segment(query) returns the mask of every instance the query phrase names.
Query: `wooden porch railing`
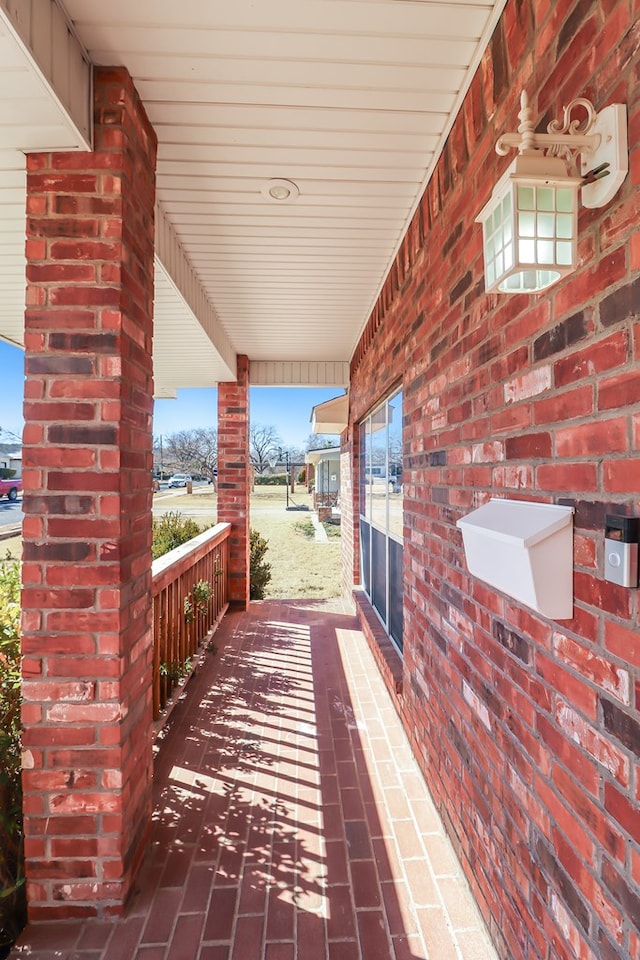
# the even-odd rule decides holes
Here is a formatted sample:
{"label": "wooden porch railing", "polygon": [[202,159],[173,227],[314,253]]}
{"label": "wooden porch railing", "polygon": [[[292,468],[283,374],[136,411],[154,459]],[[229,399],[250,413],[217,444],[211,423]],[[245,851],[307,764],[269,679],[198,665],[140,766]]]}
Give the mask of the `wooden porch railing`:
{"label": "wooden porch railing", "polygon": [[193,657],[213,626],[221,619],[228,606],[228,550],[230,523],[220,523],[154,561],[152,565],[153,626],[154,642],[153,671],[153,706],[154,720],[158,719],[177,685],[190,671]]}
{"label": "wooden porch railing", "polygon": [[339,503],[339,491],[325,492],[319,492],[315,491],[313,497],[314,510],[318,507],[336,507]]}

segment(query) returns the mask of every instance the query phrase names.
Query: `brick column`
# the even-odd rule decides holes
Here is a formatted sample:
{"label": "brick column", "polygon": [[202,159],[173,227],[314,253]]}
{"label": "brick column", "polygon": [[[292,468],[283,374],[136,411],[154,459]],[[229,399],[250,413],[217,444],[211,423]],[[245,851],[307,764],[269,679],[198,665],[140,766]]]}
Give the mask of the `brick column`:
{"label": "brick column", "polygon": [[151,814],[151,675],[152,327],[156,139],[126,69],[99,68],[95,74],[95,152],[29,155],[27,199],[27,278],[24,472],[23,648],[24,652],[24,801],[30,919],[120,914],[145,844]]}
{"label": "brick column", "polygon": [[249,362],[247,357],[239,356],[237,360],[237,381],[218,384],[218,521],[232,523],[230,550],[230,601],[235,606],[245,610],[249,602],[249,515],[251,472],[249,453]]}

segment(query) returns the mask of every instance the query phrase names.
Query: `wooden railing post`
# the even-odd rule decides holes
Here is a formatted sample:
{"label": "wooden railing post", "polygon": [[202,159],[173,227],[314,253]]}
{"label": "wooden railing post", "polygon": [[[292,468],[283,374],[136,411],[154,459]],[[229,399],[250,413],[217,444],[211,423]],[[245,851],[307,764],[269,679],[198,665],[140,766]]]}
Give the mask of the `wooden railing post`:
{"label": "wooden railing post", "polygon": [[[158,720],[175,688],[190,670],[193,658],[201,644],[224,615],[229,603],[229,539],[231,527],[230,523],[220,523],[155,561],[152,568],[153,624],[154,635],[153,670],[153,695],[154,721]],[[197,599],[207,590],[211,591],[206,599]]]}

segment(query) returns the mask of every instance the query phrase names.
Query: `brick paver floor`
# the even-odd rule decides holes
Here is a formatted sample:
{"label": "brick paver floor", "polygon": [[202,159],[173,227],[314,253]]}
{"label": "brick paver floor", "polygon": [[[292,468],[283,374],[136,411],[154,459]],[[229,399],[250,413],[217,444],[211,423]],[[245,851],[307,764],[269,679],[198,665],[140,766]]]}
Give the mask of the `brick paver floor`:
{"label": "brick paver floor", "polygon": [[496,957],[355,617],[338,601],[266,601],[226,618],[215,637],[218,653],[207,655],[172,714],[157,746],[153,842],[125,919],[32,925],[12,956],[40,960],[491,960]]}

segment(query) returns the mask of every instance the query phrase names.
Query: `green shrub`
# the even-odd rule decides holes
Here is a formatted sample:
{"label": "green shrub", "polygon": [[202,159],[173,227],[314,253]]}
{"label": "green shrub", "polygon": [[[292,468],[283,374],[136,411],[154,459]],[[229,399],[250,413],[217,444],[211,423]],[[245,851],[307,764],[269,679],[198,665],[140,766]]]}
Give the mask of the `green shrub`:
{"label": "green shrub", "polygon": [[192,660],[189,658],[184,661],[174,661],[170,663],[161,662],[159,668],[160,676],[167,678],[171,681],[172,686],[177,685],[183,679],[189,675],[192,669]]}
{"label": "green shrub", "polygon": [[271,579],[271,565],[265,562],[264,557],[268,547],[268,541],[256,530],[250,529],[250,599],[263,599],[266,586]]}
{"label": "green shrub", "polygon": [[213,596],[214,592],[212,584],[208,580],[201,579],[194,584],[191,593],[187,594],[184,599],[184,615],[186,624],[192,622],[197,614],[204,616],[208,613],[209,602]]}
{"label": "green shrub", "polygon": [[8,558],[0,561],[0,947],[13,942],[26,921],[26,902],[24,882],[22,802],[21,779],[20,692],[20,574],[18,561]]}
{"label": "green shrub", "polygon": [[207,613],[209,601],[213,598],[214,591],[212,584],[205,579],[201,579],[194,584],[192,591],[193,601],[198,612],[203,615]]}
{"label": "green shrub", "polygon": [[258,486],[264,485],[281,486],[286,486],[287,482],[287,477],[286,473],[281,473],[277,474],[255,475],[255,485]]}
{"label": "green shrub", "polygon": [[153,522],[152,557],[156,559],[193,538],[205,530],[207,526],[200,526],[196,521],[177,512],[169,512]]}

